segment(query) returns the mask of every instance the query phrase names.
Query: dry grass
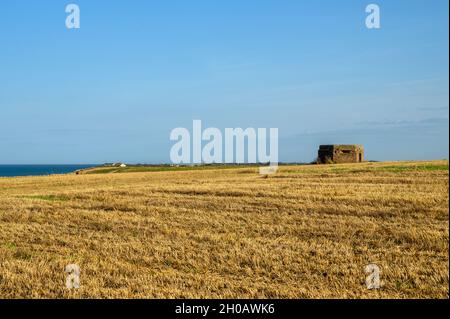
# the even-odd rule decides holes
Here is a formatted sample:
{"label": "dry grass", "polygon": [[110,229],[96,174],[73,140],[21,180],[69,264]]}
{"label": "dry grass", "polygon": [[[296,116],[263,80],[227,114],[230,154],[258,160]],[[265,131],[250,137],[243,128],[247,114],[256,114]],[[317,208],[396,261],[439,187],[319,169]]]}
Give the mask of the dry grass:
{"label": "dry grass", "polygon": [[[67,176],[0,178],[0,297],[7,298],[178,298],[402,298],[449,298],[449,266],[448,161],[424,163],[369,163],[357,165],[282,167],[278,174],[267,179],[261,178],[253,168],[238,169]],[[382,290],[366,290],[364,267],[371,262],[381,267]],[[65,265],[73,263],[81,266],[81,288],[76,290],[65,289]]]}

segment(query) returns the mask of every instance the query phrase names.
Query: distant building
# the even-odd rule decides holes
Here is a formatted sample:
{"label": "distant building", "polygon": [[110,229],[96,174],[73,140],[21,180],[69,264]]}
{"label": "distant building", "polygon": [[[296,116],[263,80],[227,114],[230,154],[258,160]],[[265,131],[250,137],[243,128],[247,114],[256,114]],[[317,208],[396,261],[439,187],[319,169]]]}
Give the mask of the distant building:
{"label": "distant building", "polygon": [[335,164],[344,163],[360,163],[364,161],[364,147],[361,145],[320,145],[318,153],[318,163],[323,164],[328,164],[337,163]]}
{"label": "distant building", "polygon": [[114,163],[112,164],[106,164],[104,165],[115,167],[119,167],[123,168],[128,166],[127,165],[123,163]]}

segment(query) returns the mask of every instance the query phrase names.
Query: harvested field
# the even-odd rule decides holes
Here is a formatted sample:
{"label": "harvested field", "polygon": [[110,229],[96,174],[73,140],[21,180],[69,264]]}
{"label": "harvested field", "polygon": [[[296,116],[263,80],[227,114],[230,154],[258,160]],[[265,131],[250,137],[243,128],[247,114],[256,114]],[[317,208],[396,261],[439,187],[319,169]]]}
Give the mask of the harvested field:
{"label": "harvested field", "polygon": [[[259,177],[257,168],[215,169],[9,178],[0,178],[0,298],[448,298],[449,288],[449,178],[448,161],[428,162],[373,163],[321,166],[281,166],[278,174],[265,178]],[[81,289],[68,290],[65,286],[66,274],[64,270],[67,264],[78,264],[81,270]],[[376,263],[381,269],[382,289],[367,290],[365,265]]]}

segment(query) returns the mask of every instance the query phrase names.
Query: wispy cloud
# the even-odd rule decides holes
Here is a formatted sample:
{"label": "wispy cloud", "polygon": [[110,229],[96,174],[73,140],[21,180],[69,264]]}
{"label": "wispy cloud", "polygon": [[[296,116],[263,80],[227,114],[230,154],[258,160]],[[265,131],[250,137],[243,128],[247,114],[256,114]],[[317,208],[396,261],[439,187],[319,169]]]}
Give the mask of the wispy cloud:
{"label": "wispy cloud", "polygon": [[417,110],[422,111],[438,112],[449,111],[449,106],[434,107],[432,106],[430,107],[421,107],[417,108]]}
{"label": "wispy cloud", "polygon": [[449,118],[423,118],[425,119],[413,120],[400,120],[402,119],[395,120],[373,121],[364,121],[355,123],[358,127],[365,126],[369,127],[380,126],[398,127],[413,126],[419,126],[442,125],[447,125],[448,127],[449,122]]}

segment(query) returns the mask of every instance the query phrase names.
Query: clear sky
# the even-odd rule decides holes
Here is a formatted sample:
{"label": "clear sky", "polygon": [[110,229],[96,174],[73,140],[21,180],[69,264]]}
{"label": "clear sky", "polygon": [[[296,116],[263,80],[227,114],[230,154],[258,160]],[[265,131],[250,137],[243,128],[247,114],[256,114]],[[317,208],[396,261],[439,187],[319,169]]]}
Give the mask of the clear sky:
{"label": "clear sky", "polygon": [[[364,144],[368,160],[413,160],[449,158],[449,86],[448,0],[389,0],[385,1],[337,0],[304,1],[300,0],[144,0],[123,1],[79,0],[68,1],[52,0],[29,1],[17,0],[2,0],[0,9],[0,164],[137,162],[156,163],[169,161],[171,129],[178,127],[191,128],[193,119],[201,119],[205,127],[279,127],[281,161],[310,161],[314,159],[319,144],[352,143]],[[365,6],[375,2],[381,7],[381,30],[370,30],[365,27]],[[81,29],[69,31],[65,26],[65,5],[77,3],[81,10]]]}

